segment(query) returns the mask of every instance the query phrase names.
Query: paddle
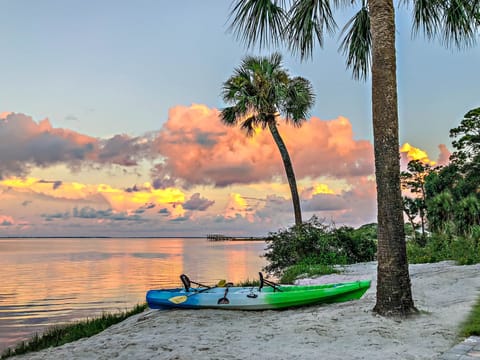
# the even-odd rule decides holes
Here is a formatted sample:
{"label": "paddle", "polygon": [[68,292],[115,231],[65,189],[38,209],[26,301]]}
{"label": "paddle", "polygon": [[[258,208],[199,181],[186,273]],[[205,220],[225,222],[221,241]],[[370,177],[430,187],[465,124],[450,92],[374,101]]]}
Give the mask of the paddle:
{"label": "paddle", "polygon": [[227,284],[226,290],[225,288],[224,296],[217,301],[217,304],[229,304],[229,301],[227,297],[225,296],[227,295],[229,290],[229,286]]}
{"label": "paddle", "polygon": [[180,295],[169,298],[168,300],[173,303],[178,304],[185,302],[188,298],[189,297],[206,291],[212,289],[216,287],[216,286],[214,287],[210,287],[197,291],[194,292],[187,295]]}

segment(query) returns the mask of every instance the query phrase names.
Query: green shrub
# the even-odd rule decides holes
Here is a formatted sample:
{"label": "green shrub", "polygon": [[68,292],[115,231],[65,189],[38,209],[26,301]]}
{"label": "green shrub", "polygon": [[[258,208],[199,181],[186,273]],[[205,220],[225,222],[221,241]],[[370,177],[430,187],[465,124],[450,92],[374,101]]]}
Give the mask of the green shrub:
{"label": "green shrub", "polygon": [[468,265],[480,262],[479,244],[479,239],[475,236],[457,236],[446,233],[434,234],[428,237],[426,245],[422,247],[412,242],[407,242],[407,251],[408,261],[411,263],[428,263],[437,262],[445,260],[452,260],[461,265]]}
{"label": "green shrub", "polygon": [[299,226],[294,226],[288,229],[269,234],[265,256],[268,261],[265,271],[280,275],[286,268],[300,264],[319,264],[328,265],[353,263],[373,260],[376,252],[376,225],[368,225],[356,230],[349,227],[336,228],[332,225],[326,225],[315,217]]}

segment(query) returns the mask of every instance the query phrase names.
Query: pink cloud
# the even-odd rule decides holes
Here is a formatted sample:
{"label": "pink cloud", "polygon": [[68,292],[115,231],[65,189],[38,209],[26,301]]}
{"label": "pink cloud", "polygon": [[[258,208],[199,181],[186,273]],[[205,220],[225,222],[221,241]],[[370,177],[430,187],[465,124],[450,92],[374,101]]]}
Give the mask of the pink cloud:
{"label": "pink cloud", "polygon": [[0,226],[9,226],[14,225],[15,221],[14,221],[13,217],[4,215],[0,215]]}
{"label": "pink cloud", "polygon": [[440,165],[447,165],[450,161],[450,157],[451,153],[446,146],[447,145],[441,144],[438,147],[440,151],[437,161],[437,164]]}
{"label": "pink cloud", "polygon": [[[201,105],[194,105],[190,107],[178,106],[171,109],[167,120],[154,143],[155,150],[166,158],[165,162],[159,164],[152,173],[159,183],[164,179],[180,179],[188,185],[209,184],[221,187],[236,184],[244,184],[270,180],[275,176],[284,176],[284,169],[279,152],[268,130],[259,130],[254,137],[248,138],[240,129],[227,127],[220,122],[218,110]],[[309,177],[329,176],[338,178],[354,176],[365,176],[373,173],[373,147],[368,141],[354,140],[351,124],[346,118],[340,117],[334,120],[324,121],[314,117],[300,128],[294,128],[283,124],[279,124],[279,129],[287,145],[298,178]]]}

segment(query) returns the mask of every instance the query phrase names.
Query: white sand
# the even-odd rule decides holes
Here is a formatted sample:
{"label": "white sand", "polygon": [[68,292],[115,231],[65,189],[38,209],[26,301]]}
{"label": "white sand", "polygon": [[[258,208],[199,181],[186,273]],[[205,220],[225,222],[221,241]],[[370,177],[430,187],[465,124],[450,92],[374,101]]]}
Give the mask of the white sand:
{"label": "white sand", "polygon": [[110,328],[95,336],[58,347],[17,357],[21,359],[278,359],[383,359],[435,359],[458,341],[457,334],[458,327],[468,314],[479,295],[480,283],[480,265],[466,266],[454,266],[450,261],[434,264],[411,265],[410,269],[415,305],[424,313],[411,319],[400,321],[374,315],[371,311],[375,303],[376,275],[376,263],[357,264],[347,267],[345,275],[332,275],[315,279],[302,280],[303,283],[334,282],[352,279],[373,279],[372,286],[362,299],[344,303],[306,307],[293,310],[253,312],[210,310],[200,310],[146,311]]}

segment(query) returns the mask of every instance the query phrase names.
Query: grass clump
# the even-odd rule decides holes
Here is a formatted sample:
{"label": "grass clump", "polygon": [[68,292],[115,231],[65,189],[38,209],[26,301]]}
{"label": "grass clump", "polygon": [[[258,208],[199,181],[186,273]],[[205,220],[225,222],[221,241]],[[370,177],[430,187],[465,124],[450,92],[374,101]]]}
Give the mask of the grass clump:
{"label": "grass clump", "polygon": [[258,280],[247,278],[246,280],[238,282],[235,286],[240,287],[257,287],[260,285],[260,281]]}
{"label": "grass clump", "polygon": [[330,265],[319,264],[299,263],[301,264],[294,265],[286,269],[283,273],[280,279],[280,283],[285,284],[293,284],[296,279],[304,277],[310,277],[317,276],[326,275],[339,272]]}
{"label": "grass clump", "polygon": [[467,337],[472,336],[480,336],[480,297],[474,306],[471,311],[466,321],[462,325],[460,331],[460,336],[467,338]]}
{"label": "grass clump", "polygon": [[51,347],[59,346],[83,338],[90,337],[101,332],[107,328],[122,321],[131,316],[143,312],[147,307],[146,303],[141,305],[137,305],[132,309],[128,311],[113,314],[109,313],[104,313],[99,317],[76,322],[70,324],[50,327],[42,335],[34,334],[29,340],[20,342],[13,348],[7,348],[2,354],[0,358],[5,359],[12,356],[23,354],[28,352],[37,351]]}

